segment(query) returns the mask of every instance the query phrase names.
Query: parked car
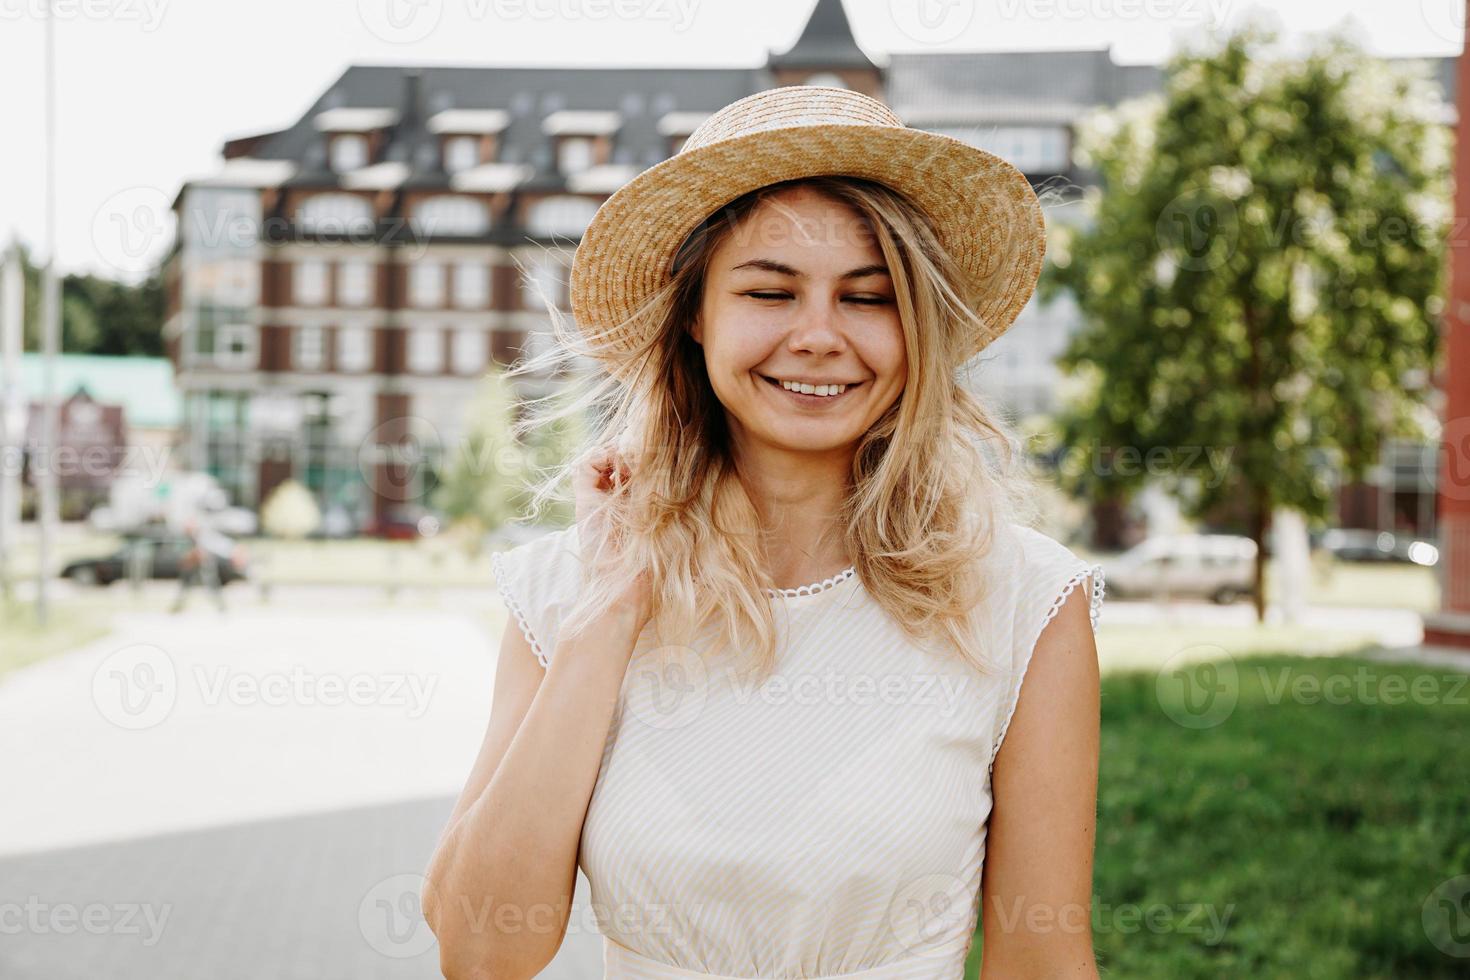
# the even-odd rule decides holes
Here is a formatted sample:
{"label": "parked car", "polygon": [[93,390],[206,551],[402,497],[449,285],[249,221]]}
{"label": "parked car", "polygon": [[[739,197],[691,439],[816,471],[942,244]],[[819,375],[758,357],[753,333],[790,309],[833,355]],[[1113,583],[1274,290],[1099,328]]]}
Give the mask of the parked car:
{"label": "parked car", "polygon": [[[101,557],[73,560],[62,569],[60,575],[79,585],[108,585],[115,581],[128,578],[129,560],[143,560],[149,577],[153,579],[175,579],[179,577],[182,559],[191,546],[190,540],[181,534],[152,531],[128,538],[122,546],[112,553]],[[249,577],[244,549],[238,547],[233,558],[218,565],[221,585]]]}
{"label": "parked car", "polygon": [[1335,528],[1324,531],[1319,545],[1339,560],[1358,562],[1399,562],[1430,566],[1437,564],[1439,557],[1439,549],[1430,542],[1391,532],[1366,529],[1347,529]]}
{"label": "parked car", "polygon": [[1109,595],[1121,598],[1178,597],[1205,597],[1223,605],[1253,594],[1254,562],[1257,550],[1254,542],[1244,536],[1216,534],[1157,535],[1144,540],[1115,558],[1104,562],[1104,578]]}

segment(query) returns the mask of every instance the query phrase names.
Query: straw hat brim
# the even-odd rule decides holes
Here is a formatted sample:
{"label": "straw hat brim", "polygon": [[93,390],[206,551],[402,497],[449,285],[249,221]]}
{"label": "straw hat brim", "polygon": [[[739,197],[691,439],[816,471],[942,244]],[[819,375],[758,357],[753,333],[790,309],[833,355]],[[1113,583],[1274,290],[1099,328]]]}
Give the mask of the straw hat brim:
{"label": "straw hat brim", "polygon": [[1044,219],[1035,193],[1025,175],[1006,160],[949,136],[901,126],[822,123],[751,132],[683,151],[647,169],[609,196],[598,209],[576,248],[570,278],[571,312],[579,325],[596,324],[598,335],[593,355],[611,367],[619,365],[634,343],[624,322],[670,277],[673,258],[691,231],[724,204],[767,184],[805,176],[843,174],[877,180],[906,195],[931,217],[941,241],[960,263],[974,290],[975,308],[989,328],[976,334],[963,356],[973,356],[1009,328],[1035,289],[1045,250]]}

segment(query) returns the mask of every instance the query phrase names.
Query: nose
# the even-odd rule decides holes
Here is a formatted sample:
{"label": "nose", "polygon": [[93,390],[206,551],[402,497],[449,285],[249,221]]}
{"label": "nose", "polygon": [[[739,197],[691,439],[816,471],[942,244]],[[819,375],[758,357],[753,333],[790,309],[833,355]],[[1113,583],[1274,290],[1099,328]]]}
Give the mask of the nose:
{"label": "nose", "polygon": [[847,344],[841,331],[834,299],[822,298],[802,303],[788,338],[788,348],[792,353],[804,351],[819,354],[842,350]]}

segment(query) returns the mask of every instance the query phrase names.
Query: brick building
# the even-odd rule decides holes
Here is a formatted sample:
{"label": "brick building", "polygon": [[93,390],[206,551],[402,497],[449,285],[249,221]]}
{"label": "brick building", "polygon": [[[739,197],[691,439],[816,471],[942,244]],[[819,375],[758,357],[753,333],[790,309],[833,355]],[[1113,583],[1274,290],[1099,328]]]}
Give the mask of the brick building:
{"label": "brick building", "polygon": [[[1108,51],[894,54],[879,64],[857,45],[841,0],[818,0],[796,44],[757,67],[652,69],[351,66],[290,128],[227,141],[216,173],[184,184],[174,202],[178,233],[165,267],[170,311],[164,330],[184,401],[182,446],[185,465],[214,473],[236,503],[255,507],[279,481],[296,476],[327,505],[379,519],[418,492],[425,466],[394,467],[394,443],[407,436],[428,449],[455,445],[472,388],[487,365],[536,350],[550,325],[533,282],[564,308],[571,255],[582,230],[602,200],[630,177],[673,154],[706,115],[738,98],[780,84],[842,85],[886,100],[907,124],[947,133],[1005,155],[1034,181],[1076,191],[1094,180],[1072,162],[1072,128],[1086,111],[1158,88],[1158,68],[1116,65]],[[1051,410],[1060,381],[1053,361],[1080,322],[1074,305],[1062,299],[1043,308],[1033,300],[1010,331],[982,355],[980,382],[1020,415]],[[1070,221],[1079,208],[1051,209],[1048,221]],[[1445,59],[1445,89],[1453,91],[1453,59]],[[531,392],[556,381],[537,379]]]}

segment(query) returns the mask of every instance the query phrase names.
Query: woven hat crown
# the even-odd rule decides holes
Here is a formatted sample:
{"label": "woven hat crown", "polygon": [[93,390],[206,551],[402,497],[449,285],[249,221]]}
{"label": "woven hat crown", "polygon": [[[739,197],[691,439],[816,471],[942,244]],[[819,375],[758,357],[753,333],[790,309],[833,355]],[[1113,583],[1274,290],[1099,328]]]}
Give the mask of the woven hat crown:
{"label": "woven hat crown", "polygon": [[759,92],[731,103],[706,119],[695,129],[681,147],[680,153],[738,136],[796,126],[838,124],[903,127],[902,121],[882,102],[850,90],[817,86],[793,86]]}

